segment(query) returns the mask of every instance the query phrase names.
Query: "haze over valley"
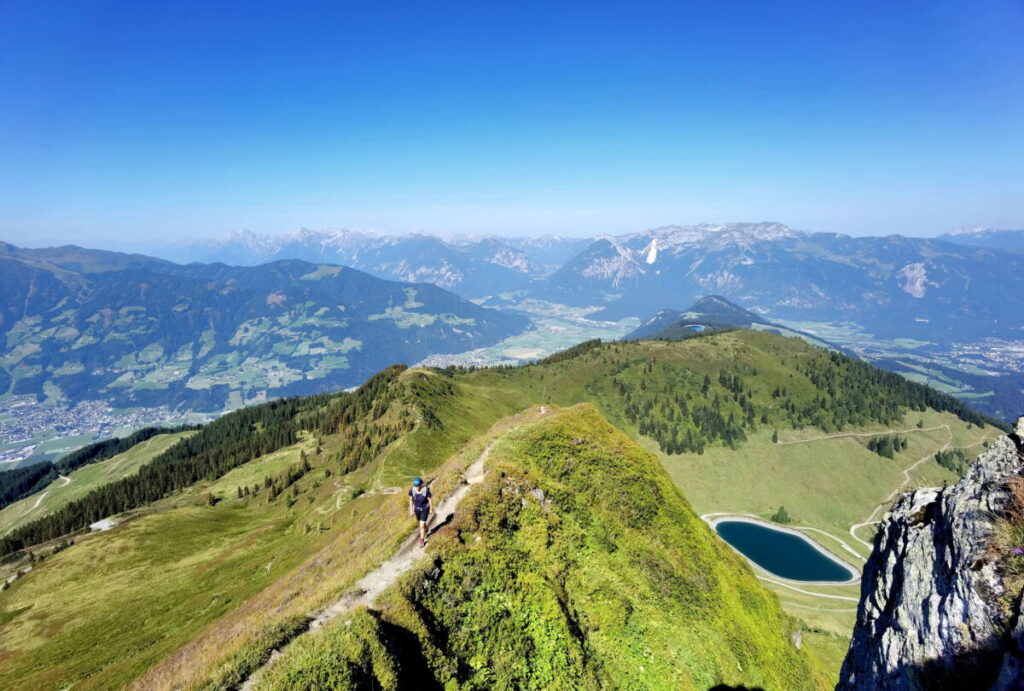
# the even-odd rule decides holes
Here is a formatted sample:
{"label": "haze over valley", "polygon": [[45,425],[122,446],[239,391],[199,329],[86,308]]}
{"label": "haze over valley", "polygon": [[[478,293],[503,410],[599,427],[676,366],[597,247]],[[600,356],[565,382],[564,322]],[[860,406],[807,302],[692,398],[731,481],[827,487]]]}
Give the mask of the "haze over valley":
{"label": "haze over valley", "polygon": [[[82,248],[24,249],[5,244],[0,259],[7,264],[1,404],[31,424],[11,425],[3,452],[8,461],[47,457],[69,436],[77,443],[148,422],[198,419],[268,398],[355,386],[381,367],[399,362],[439,366],[512,364],[532,361],[589,338],[620,339],[663,310],[683,310],[704,295],[718,294],[788,328],[960,397],[997,418],[1010,419],[1024,404],[1024,330],[1016,319],[1024,289],[1024,256],[1016,253],[1019,231],[964,229],[932,239],[852,237],[797,231],[778,223],[737,223],[720,225],[669,226],[633,234],[595,238],[477,236],[445,239],[422,234],[402,236],[306,229],[273,237],[241,231],[220,240],[155,247],[161,258]],[[111,412],[83,418],[82,405]],[[206,293],[193,293],[194,281],[206,282]],[[80,305],[73,313],[67,304],[73,294]],[[1007,286],[997,297],[986,286]]]}

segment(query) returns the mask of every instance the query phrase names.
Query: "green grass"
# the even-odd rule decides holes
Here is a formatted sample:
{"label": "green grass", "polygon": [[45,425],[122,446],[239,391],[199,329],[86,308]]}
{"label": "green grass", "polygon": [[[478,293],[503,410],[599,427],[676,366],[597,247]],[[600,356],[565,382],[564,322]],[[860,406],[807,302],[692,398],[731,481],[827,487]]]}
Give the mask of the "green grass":
{"label": "green grass", "polygon": [[239,505],[218,507],[195,507],[151,515],[51,557],[38,572],[16,583],[3,599],[5,611],[31,606],[0,631],[0,644],[7,654],[0,671],[0,687],[56,688],[78,681],[76,688],[108,688],[123,685],[260,588],[269,584],[302,555],[301,544],[289,536],[291,525]]}
{"label": "green grass", "polygon": [[315,455],[316,443],[310,435],[303,442],[266,455],[232,470],[208,486],[207,491],[219,499],[230,500],[237,498],[237,489],[257,485],[262,486],[265,477],[275,477],[287,471],[289,467],[301,463],[301,452],[305,451],[311,463],[316,460]]}
{"label": "green grass", "polygon": [[[282,499],[269,504],[262,498],[225,500],[208,507],[202,497],[215,488],[204,483],[149,508],[139,516],[110,531],[78,538],[77,544],[46,559],[1,596],[0,617],[10,619],[0,632],[0,687],[41,688],[111,688],[123,686],[257,594],[285,583],[316,553],[340,538],[344,541],[329,550],[336,557],[359,542],[345,529],[378,510],[385,496],[367,497],[339,510],[332,494],[338,489],[329,482],[313,488],[324,472],[316,469],[299,483],[302,493],[294,507],[288,508]],[[349,565],[313,579],[318,587],[339,588],[358,575]],[[262,470],[285,467],[289,452],[297,459],[298,446],[252,464]],[[315,587],[302,598],[282,592],[274,598],[305,610],[317,591]],[[269,611],[264,610],[259,624],[267,622]],[[286,611],[281,617],[293,617],[296,612]],[[391,549],[391,540],[382,549]]]}
{"label": "green grass", "polygon": [[300,638],[261,681],[264,688],[356,687],[374,680],[384,689],[411,680],[409,665],[419,663],[446,688],[485,689],[539,688],[552,689],[610,688],[705,689],[720,683],[792,689],[829,687],[831,680],[814,674],[812,662],[791,644],[792,624],[744,563],[694,514],[655,459],[610,425],[591,406],[579,406],[513,430],[492,450],[490,479],[465,501],[452,527],[432,540],[431,557],[382,597],[380,619],[361,612],[337,621],[325,634]]}
{"label": "green grass", "polygon": [[141,465],[148,462],[184,437],[191,435],[193,431],[184,433],[158,435],[124,452],[105,461],[87,466],[76,471],[69,476],[70,482],[58,479],[46,489],[12,504],[0,511],[0,535],[57,509],[84,496],[97,487],[136,473]]}
{"label": "green grass", "polygon": [[[923,457],[941,449],[951,436],[943,430],[918,431],[915,423],[922,419],[926,428],[945,424],[951,428],[956,447],[996,437],[999,432],[990,428],[968,430],[964,423],[950,414],[909,412],[900,428],[907,430],[908,448],[891,460],[867,451],[864,445],[866,438],[840,438],[788,445],[772,444],[770,431],[765,430],[749,437],[747,442],[736,451],[721,446],[710,448],[703,454],[660,455],[671,476],[700,513],[723,512],[750,513],[767,518],[780,506],[785,506],[798,525],[808,525],[838,536],[866,555],[866,549],[846,539],[850,525],[864,520],[903,480],[902,471]],[[929,460],[914,475],[923,485],[940,484],[955,477]],[[800,435],[781,435],[783,440],[793,437],[809,439],[822,433],[804,429]],[[644,445],[657,452],[652,441]],[[883,431],[877,425],[867,431]]]}

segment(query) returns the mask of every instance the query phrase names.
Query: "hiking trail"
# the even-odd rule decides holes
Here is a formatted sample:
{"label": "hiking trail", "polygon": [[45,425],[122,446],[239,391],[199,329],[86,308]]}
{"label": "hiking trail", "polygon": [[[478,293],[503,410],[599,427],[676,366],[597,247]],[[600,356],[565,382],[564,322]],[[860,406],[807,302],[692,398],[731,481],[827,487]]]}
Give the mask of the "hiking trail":
{"label": "hiking trail", "polygon": [[833,439],[846,438],[854,438],[875,437],[880,435],[905,434],[917,432],[923,432],[936,431],[942,429],[950,430],[947,424],[941,425],[925,428],[889,429],[870,432],[840,433],[819,436],[795,440],[773,442],[778,446],[800,444]]}
{"label": "hiking trail", "polygon": [[[28,511],[32,511],[38,508],[43,500],[47,496],[48,490],[43,492],[37,499],[35,503]],[[62,486],[66,486],[71,483],[71,478],[61,475],[57,476],[66,483]]]}
{"label": "hiking trail", "polygon": [[[927,428],[891,429],[872,432],[848,433],[842,433],[820,436],[797,440],[774,442],[779,446],[808,443],[818,441],[842,438],[856,438],[873,437],[885,434],[908,434],[916,432],[926,432],[944,430],[950,437],[939,451],[946,451],[954,440],[953,433],[947,423]],[[875,518],[879,510],[886,506],[902,491],[911,483],[911,474],[917,467],[935,456],[937,452],[933,452],[924,456],[906,468],[902,470],[903,480],[881,503],[877,505],[865,521],[853,524],[849,529],[850,536],[860,544],[869,550],[873,549],[873,544],[862,539],[856,534],[857,530],[863,527],[879,523]]]}
{"label": "hiking trail", "polygon": [[[418,546],[419,533],[417,528],[392,557],[370,572],[357,582],[351,591],[318,612],[309,621],[308,628],[283,646],[271,652],[268,660],[248,677],[240,687],[244,691],[253,690],[261,673],[273,664],[280,655],[282,649],[298,638],[316,631],[329,622],[358,606],[371,606],[379,595],[427,553]],[[472,486],[482,482],[485,475],[484,466],[496,441],[490,443],[473,463],[467,467],[462,476],[462,482],[436,505],[428,524],[431,534],[452,519],[457,508]]]}
{"label": "hiking trail", "polygon": [[851,525],[849,532],[851,536],[870,551],[873,550],[873,544],[864,540],[857,536],[856,531],[862,527],[881,522],[874,519],[879,510],[891,503],[893,499],[911,483],[911,472],[923,463],[936,456],[939,452],[947,450],[954,440],[952,430],[946,425],[942,425],[938,428],[944,428],[950,437],[939,451],[927,454],[902,471],[904,479],[881,503],[877,505],[865,521]]}

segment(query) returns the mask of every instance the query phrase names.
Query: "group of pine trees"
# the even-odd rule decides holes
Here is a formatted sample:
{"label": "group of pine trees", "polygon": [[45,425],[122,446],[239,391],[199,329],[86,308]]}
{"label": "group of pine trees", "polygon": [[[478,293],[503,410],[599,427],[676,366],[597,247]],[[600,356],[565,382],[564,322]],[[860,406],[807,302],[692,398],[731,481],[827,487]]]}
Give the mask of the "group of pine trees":
{"label": "group of pine trees", "polygon": [[884,435],[871,438],[867,443],[868,450],[886,458],[893,459],[896,454],[906,449],[908,444],[907,438],[901,435]]}
{"label": "group of pine trees", "polygon": [[[773,441],[778,442],[778,427],[798,428],[815,427],[827,433],[870,424],[893,424],[902,420],[908,410],[923,411],[928,408],[952,413],[971,424],[989,424],[1005,429],[1005,424],[977,413],[953,397],[836,352],[817,351],[794,367],[806,381],[775,385],[768,394],[756,368],[738,365],[720,370],[715,378],[669,363],[644,362],[622,363],[612,381],[614,388],[623,399],[626,417],[642,435],[655,439],[664,453],[702,453],[709,444],[721,443],[734,449],[761,425],[774,424]],[[907,439],[898,436],[890,438],[880,437],[868,444],[872,451],[890,458],[907,447]]]}
{"label": "group of pine trees", "polygon": [[138,430],[123,438],[113,438],[97,442],[68,453],[55,463],[48,461],[0,473],[0,509],[20,499],[43,490],[62,475],[66,475],[82,467],[109,459],[159,434],[170,433],[199,429],[198,425],[181,425],[174,427],[148,427]]}
{"label": "group of pine trees", "polygon": [[235,411],[208,424],[191,437],[183,439],[139,469],[137,474],[97,488],[81,499],[71,502],[52,513],[14,530],[0,540],[0,556],[82,529],[99,520],[149,503],[201,480],[214,480],[235,467],[255,458],[295,443],[299,429],[295,421],[296,414],[309,403],[305,400],[292,398],[279,400]]}
{"label": "group of pine trees", "polygon": [[368,464],[388,446],[421,423],[428,429],[441,429],[443,424],[438,413],[443,400],[455,394],[455,386],[449,379],[422,375],[409,377],[403,386],[399,386],[399,377],[407,368],[403,364],[387,368],[371,378],[355,392],[346,396],[330,398],[326,403],[301,417],[300,424],[324,436],[334,436],[332,460],[337,462],[339,472],[346,473]]}
{"label": "group of pine trees", "polygon": [[[666,453],[702,453],[707,445],[719,441],[734,449],[746,438],[746,430],[753,428],[759,418],[751,390],[737,373],[723,371],[719,374],[716,386],[708,374],[700,378],[691,371],[671,365],[657,365],[652,359],[624,369],[613,379],[613,385],[623,399],[626,418],[636,425],[640,434],[653,438]],[[756,376],[756,370],[751,369],[750,374]]]}
{"label": "group of pine trees", "polygon": [[936,453],[935,458],[936,462],[942,467],[959,475],[964,473],[969,464],[967,452],[961,448],[949,450],[941,450]]}
{"label": "group of pine trees", "polygon": [[[265,476],[262,485],[254,484],[251,488],[247,486],[236,486],[236,497],[240,499],[259,496],[262,490],[266,490],[267,502],[273,502],[291,486],[292,492],[286,496],[287,506],[292,506],[298,494],[298,490],[294,486],[296,482],[312,470],[312,466],[309,462],[304,451],[300,451],[300,463],[291,466],[282,474],[278,476]],[[330,477],[329,468],[324,475]],[[211,498],[210,505],[216,502]]]}

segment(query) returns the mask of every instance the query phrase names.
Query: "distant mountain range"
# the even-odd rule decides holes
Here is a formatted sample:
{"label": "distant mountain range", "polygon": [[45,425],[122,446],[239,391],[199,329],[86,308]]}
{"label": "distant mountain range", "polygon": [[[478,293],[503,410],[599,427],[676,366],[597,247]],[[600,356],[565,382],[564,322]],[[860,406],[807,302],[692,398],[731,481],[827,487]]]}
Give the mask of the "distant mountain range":
{"label": "distant mountain range", "polygon": [[6,340],[0,355],[0,393],[31,394],[66,403],[100,398],[116,406],[166,406],[211,411],[277,396],[335,390],[360,384],[373,373],[390,364],[416,362],[431,354],[459,352],[488,345],[528,328],[528,317],[480,307],[432,284],[385,281],[353,269],[286,259],[257,267],[231,267],[221,264],[179,265],[145,256],[86,250],[75,247],[27,250],[4,244],[0,246],[0,335]]}
{"label": "distant mountain range", "polygon": [[1024,256],[936,240],[901,237],[857,237],[796,231],[777,223],[665,227],[630,235],[601,238],[532,290],[535,296],[566,304],[600,306],[597,317],[617,319],[627,316],[645,316],[665,308],[679,308],[708,293],[721,294],[773,319],[853,321],[881,336],[946,340],[985,336],[1020,336],[1024,299]]}
{"label": "distant mountain range", "polygon": [[[1024,251],[1024,231],[972,228],[953,231],[938,238],[862,237],[799,231],[777,222],[667,226],[637,233],[593,238],[465,236],[444,239],[420,234],[390,236],[350,231],[300,230],[276,237],[241,231],[224,240],[196,242],[153,248],[162,258],[69,248],[3,251],[7,256],[56,266],[66,285],[77,285],[91,275],[87,290],[95,289],[98,273],[142,270],[186,281],[206,272],[259,276],[265,271],[241,271],[267,262],[303,260],[302,276],[313,271],[310,266],[346,265],[381,279],[432,284],[486,308],[543,313],[571,313],[606,322],[648,318],[664,310],[685,310],[702,296],[718,295],[770,324],[825,341],[948,392],[972,396],[974,405],[999,417],[1012,418],[1024,403],[1024,350],[1017,345],[1024,337]],[[437,334],[400,328],[393,349],[406,357],[470,351],[527,327],[522,316],[488,312],[479,331],[466,332],[455,324],[439,323]],[[348,374],[337,381],[354,382],[383,362],[356,371],[352,365],[363,358],[338,352],[347,359]],[[423,309],[433,315],[449,312],[469,319],[459,311],[429,304]],[[136,383],[133,390],[136,400],[159,398]],[[17,390],[31,390],[33,380],[19,370]],[[438,302],[457,301],[460,310],[474,307],[449,293]],[[322,294],[311,302],[319,309],[333,298]],[[307,385],[290,384],[273,387],[283,393]],[[4,298],[16,301],[21,289],[14,285]],[[203,263],[183,267],[168,261]],[[8,338],[9,349],[22,342]]]}
{"label": "distant mountain range", "polygon": [[939,239],[956,244],[993,249],[1020,251],[1024,252],[1024,230],[999,229],[981,226],[970,226],[956,229],[940,236]]}
{"label": "distant mountain range", "polygon": [[[881,337],[908,337],[945,341],[961,339],[962,335],[1016,337],[1021,334],[1020,316],[1024,303],[1024,258],[1003,250],[1024,248],[1024,231],[977,229],[955,231],[939,238],[861,237],[798,231],[776,222],[668,226],[636,233],[587,239],[554,237],[520,238],[481,236],[447,239],[424,235],[387,236],[347,231],[299,231],[275,237],[241,231],[224,240],[165,247],[160,252],[167,259],[252,265],[284,258],[347,265],[387,279],[433,283],[469,298],[503,306],[499,296],[512,292],[561,304],[599,308],[597,319],[644,318],[662,309],[682,309],[703,295],[720,294],[774,320],[855,321]],[[1000,286],[1000,299],[993,299],[992,286]]]}
{"label": "distant mountain range", "polygon": [[276,236],[262,235],[243,230],[233,234],[224,240],[170,245],[154,248],[156,254],[181,262],[221,262],[231,265],[252,266],[282,259],[293,259],[349,266],[382,278],[411,282],[427,282],[455,291],[466,297],[481,297],[525,288],[532,278],[548,273],[565,263],[589,244],[588,239],[548,236],[536,238],[506,238],[486,236],[446,239],[424,234],[388,236],[351,231],[321,231],[301,229],[294,232]]}

